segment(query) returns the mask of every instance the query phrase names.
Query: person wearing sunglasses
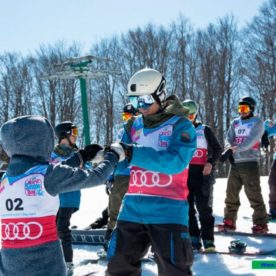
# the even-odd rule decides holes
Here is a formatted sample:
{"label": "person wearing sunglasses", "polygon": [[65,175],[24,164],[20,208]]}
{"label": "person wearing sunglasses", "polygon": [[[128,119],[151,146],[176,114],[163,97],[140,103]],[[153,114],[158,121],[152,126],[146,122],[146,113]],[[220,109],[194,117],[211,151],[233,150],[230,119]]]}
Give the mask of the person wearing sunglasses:
{"label": "person wearing sunglasses", "polygon": [[158,71],[147,67],[135,73],[130,79],[128,86],[128,95],[130,102],[141,114],[132,121],[128,121],[127,134],[120,145],[125,152],[128,163],[131,167],[128,190],[124,197],[116,226],[112,234],[107,253],[108,263],[106,275],[141,275],[141,260],[151,245],[160,275],[192,275],[191,267],[193,262],[193,253],[188,231],[188,189],[187,185],[188,167],[196,148],[196,135],[195,130],[188,118],[188,109],[184,108],[176,96],[166,97],[166,81],[163,75]]}
{"label": "person wearing sunglasses", "polygon": [[[188,184],[189,192],[188,200],[189,202],[189,231],[194,251],[202,251],[202,242],[204,247],[205,251],[215,251],[214,232],[214,219],[212,207],[213,195],[213,186],[215,182],[215,166],[222,152],[222,148],[213,132],[209,126],[203,124],[197,120],[198,106],[196,102],[190,99],[183,101],[183,106],[189,109],[189,119],[193,124],[196,130],[197,138],[197,149],[190,163],[189,168]],[[200,227],[199,227],[196,215],[197,211],[199,215]]]}
{"label": "person wearing sunglasses", "polygon": [[263,122],[259,117],[254,115],[256,103],[252,97],[246,96],[240,99],[237,110],[240,116],[232,121],[226,135],[225,148],[231,152],[232,160],[228,177],[223,223],[218,226],[219,231],[235,231],[238,210],[240,205],[239,193],[243,187],[250,204],[254,211],[252,217],[253,222],[252,233],[264,233],[268,232],[268,228],[267,224],[268,220],[267,212],[261,192],[260,181],[259,163],[260,155],[260,146],[261,138],[264,132],[264,127]]}
{"label": "person wearing sunglasses", "polygon": [[[71,271],[73,268],[73,257],[72,240],[70,226],[70,221],[73,214],[79,209],[80,205],[81,192],[79,191],[75,191],[64,193],[59,194],[60,205],[57,216],[57,224],[58,234],[62,245],[64,257],[67,267],[68,271]],[[54,164],[62,162],[67,160],[74,155],[74,153],[79,149],[76,145],[78,134],[78,130],[77,126],[70,121],[65,121],[55,126],[55,134],[58,140],[58,143],[55,147],[53,152],[51,156],[51,163]]]}

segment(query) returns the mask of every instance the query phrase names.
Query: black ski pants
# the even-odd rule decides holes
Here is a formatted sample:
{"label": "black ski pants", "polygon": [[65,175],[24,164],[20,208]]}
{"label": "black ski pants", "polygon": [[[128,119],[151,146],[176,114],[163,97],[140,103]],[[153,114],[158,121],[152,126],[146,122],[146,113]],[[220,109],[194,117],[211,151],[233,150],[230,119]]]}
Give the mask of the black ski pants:
{"label": "black ski pants", "polygon": [[106,275],[111,276],[141,276],[141,260],[148,250],[151,244],[158,268],[158,276],[181,276],[192,275],[191,267],[193,262],[193,253],[191,243],[188,236],[187,227],[175,224],[144,224],[122,221],[118,221],[117,225],[112,235],[108,250],[108,255],[109,263],[106,271]]}
{"label": "black ski pants", "polygon": [[59,210],[57,216],[57,224],[58,234],[62,244],[63,251],[65,262],[72,262],[73,258],[72,239],[70,227],[70,221],[71,217],[78,209],[73,207],[69,207],[67,208],[59,208]]}
{"label": "black ski pants", "polygon": [[[200,237],[204,240],[214,240],[214,219],[212,207],[213,195],[213,185],[215,182],[215,176],[213,170],[209,176],[203,176],[203,165],[190,165],[189,169],[188,182],[189,193],[188,197],[189,207],[189,231],[191,236],[196,237]],[[199,227],[196,215],[198,211],[201,230]]]}

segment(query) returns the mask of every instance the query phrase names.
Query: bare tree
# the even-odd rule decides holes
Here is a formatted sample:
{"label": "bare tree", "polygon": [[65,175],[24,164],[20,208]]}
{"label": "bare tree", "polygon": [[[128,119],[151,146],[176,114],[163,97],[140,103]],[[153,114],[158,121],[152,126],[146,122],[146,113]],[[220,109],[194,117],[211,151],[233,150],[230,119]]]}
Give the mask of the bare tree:
{"label": "bare tree", "polygon": [[276,111],[276,0],[268,0],[262,7],[259,13],[248,26],[245,32],[246,39],[244,44],[244,80],[248,90],[259,100],[259,110],[261,110],[264,118],[272,118]]}
{"label": "bare tree", "polygon": [[170,30],[173,42],[170,48],[170,59],[168,60],[169,70],[168,74],[171,81],[170,83],[173,94],[177,94],[182,100],[186,98],[191,98],[195,99],[195,76],[196,70],[197,54],[194,48],[194,34],[188,20],[184,16],[180,15],[177,21],[171,25],[171,30]]}
{"label": "bare tree", "polygon": [[41,112],[45,117],[49,118],[50,122],[54,125],[58,122],[66,120],[70,120],[78,123],[81,121],[80,106],[80,97],[78,80],[72,79],[66,79],[66,74],[63,80],[56,78],[43,79],[42,77],[54,76],[57,69],[54,65],[61,63],[71,57],[75,57],[80,55],[80,46],[75,43],[68,47],[61,41],[53,46],[41,46],[37,53],[36,57],[33,60],[33,71],[35,76],[37,97]]}
{"label": "bare tree", "polygon": [[1,111],[1,118],[0,122],[3,122],[13,117],[29,114],[33,114],[33,103],[34,105],[32,94],[33,96],[33,81],[28,57],[24,59],[20,54],[14,53],[6,53],[0,57],[0,75],[1,97],[0,101]]}

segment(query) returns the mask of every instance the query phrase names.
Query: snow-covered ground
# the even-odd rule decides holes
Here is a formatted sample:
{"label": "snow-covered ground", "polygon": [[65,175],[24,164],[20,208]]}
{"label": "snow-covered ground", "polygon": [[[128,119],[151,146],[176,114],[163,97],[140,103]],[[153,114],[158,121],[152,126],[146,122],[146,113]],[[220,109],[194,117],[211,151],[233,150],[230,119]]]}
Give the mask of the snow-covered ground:
{"label": "snow-covered ground", "polygon": [[[259,275],[263,276],[270,275],[276,275],[276,270],[260,270],[252,269],[252,260],[272,260],[276,261],[276,256],[251,257],[245,256],[215,255],[196,255],[193,267],[194,275],[207,275],[211,276],[244,275],[248,276]],[[107,205],[108,198],[106,194],[104,185],[97,187],[83,190],[80,210],[72,216],[72,225],[76,225],[80,228],[84,227],[94,221],[97,217],[101,216],[102,211]],[[75,265],[74,276],[83,276],[90,272],[95,271],[94,275],[98,276],[103,275],[106,268],[106,262],[100,262],[97,264],[80,264],[83,260],[95,257],[97,256],[96,252],[102,247],[83,245],[78,245],[74,247],[74,261]],[[216,236],[215,239],[217,250],[227,250],[231,240],[239,238],[247,243],[247,250],[272,249],[276,249],[276,239],[270,238],[260,238],[231,236]],[[217,179],[214,189],[214,213],[216,217],[216,223],[222,222],[223,216],[224,203],[226,186],[227,179]],[[242,202],[238,215],[237,230],[250,232],[252,225],[251,217],[252,213],[249,203],[243,191],[240,196]],[[150,276],[157,275],[157,266],[153,263],[144,263],[142,276]],[[268,200],[268,190],[267,177],[261,177],[263,196],[267,206]],[[271,232],[276,233],[276,223],[270,223],[269,227]]]}
{"label": "snow-covered ground", "polygon": [[[220,276],[235,275],[244,275],[248,276],[255,275],[276,275],[276,270],[260,270],[252,269],[252,260],[272,260],[276,261],[276,256],[251,257],[245,256],[213,255],[196,255],[193,267],[194,275],[208,275],[212,276],[216,275]],[[72,225],[77,225],[81,228],[86,226],[92,222],[101,215],[101,211],[107,206],[107,197],[104,186],[87,189],[82,191],[82,201],[80,211],[75,214],[72,219]],[[76,266],[74,275],[81,276],[95,270],[97,276],[103,275],[106,267],[106,262],[101,262],[98,264],[91,264],[78,266],[81,260],[96,256],[96,252],[101,247],[91,246],[79,246],[74,246],[74,261]],[[272,249],[276,249],[276,239],[267,238],[240,237],[236,236],[232,237],[228,236],[215,236],[217,250],[227,250],[231,240],[238,238],[247,243],[247,250]],[[214,213],[216,217],[216,223],[220,223],[223,218],[223,213],[226,185],[227,179],[217,179],[214,189]],[[241,200],[241,206],[238,215],[237,230],[250,232],[252,225],[251,217],[252,213],[249,203],[243,191],[240,196]],[[150,276],[157,275],[157,268],[155,264],[151,263],[147,263],[143,265],[142,276]],[[268,203],[268,190],[267,177],[261,177],[262,187],[262,191],[265,202]],[[276,233],[276,223],[270,223],[269,227],[271,232]]]}

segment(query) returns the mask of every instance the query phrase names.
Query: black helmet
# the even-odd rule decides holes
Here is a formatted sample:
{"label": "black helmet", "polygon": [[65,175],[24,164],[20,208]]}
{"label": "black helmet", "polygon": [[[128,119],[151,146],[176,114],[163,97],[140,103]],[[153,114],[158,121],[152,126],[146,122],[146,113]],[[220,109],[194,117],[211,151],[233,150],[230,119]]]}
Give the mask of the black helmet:
{"label": "black helmet", "polygon": [[123,109],[124,114],[125,113],[129,113],[133,115],[135,115],[138,111],[139,110],[135,109],[131,103],[129,103],[125,105]]}
{"label": "black helmet", "polygon": [[249,106],[252,112],[254,111],[256,103],[254,99],[253,98],[248,96],[246,96],[242,97],[239,101],[239,105],[240,105],[244,104]]}
{"label": "black helmet", "polygon": [[55,133],[58,139],[60,140],[64,138],[69,137],[71,135],[77,136],[77,126],[75,125],[70,121],[64,121],[57,125],[56,125],[55,129]]}

